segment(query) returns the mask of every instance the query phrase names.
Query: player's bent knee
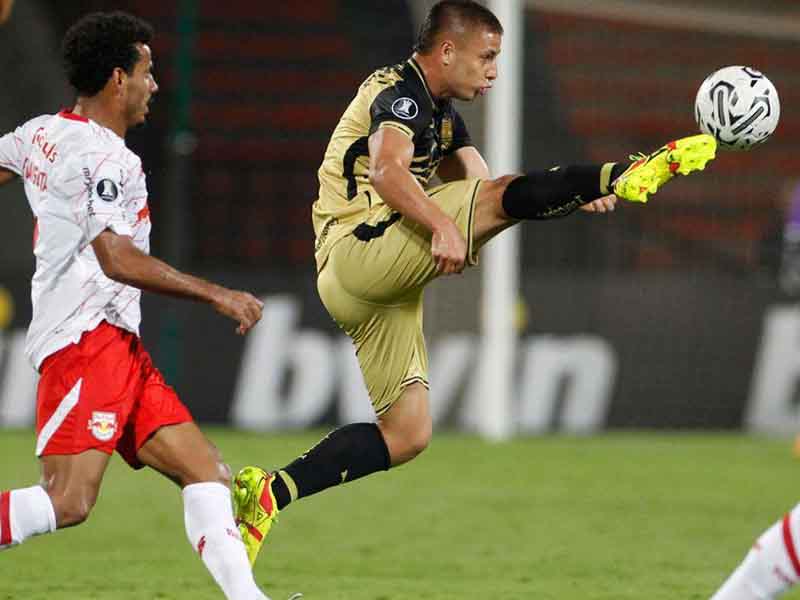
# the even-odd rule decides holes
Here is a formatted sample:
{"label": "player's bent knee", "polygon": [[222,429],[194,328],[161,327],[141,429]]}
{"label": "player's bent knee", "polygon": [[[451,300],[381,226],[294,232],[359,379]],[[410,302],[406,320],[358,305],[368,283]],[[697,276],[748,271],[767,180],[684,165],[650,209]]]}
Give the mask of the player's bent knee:
{"label": "player's bent knee", "polygon": [[411,438],[408,450],[412,457],[416,457],[426,450],[430,443],[432,435],[430,429],[418,432]]}
{"label": "player's bent knee", "polygon": [[68,495],[51,495],[51,498],[58,528],[70,527],[84,523],[88,519],[97,499],[95,494],[70,494]]}
{"label": "player's bent knee", "polygon": [[[476,229],[481,231],[486,230],[492,231],[510,220],[503,207],[503,197],[506,190],[511,182],[519,176],[513,175],[508,175],[492,180],[484,181],[481,185],[476,207]],[[476,233],[477,238],[481,236]]]}
{"label": "player's bent knee", "polygon": [[480,190],[479,201],[491,201],[500,202],[502,201],[502,197],[509,184],[519,176],[517,175],[505,175],[492,180],[484,181],[481,185]]}
{"label": "player's bent knee", "polygon": [[387,443],[391,455],[392,465],[395,466],[405,463],[417,457],[427,448],[430,443],[432,435],[432,426],[428,423],[417,428],[400,432],[392,432],[387,436]]}

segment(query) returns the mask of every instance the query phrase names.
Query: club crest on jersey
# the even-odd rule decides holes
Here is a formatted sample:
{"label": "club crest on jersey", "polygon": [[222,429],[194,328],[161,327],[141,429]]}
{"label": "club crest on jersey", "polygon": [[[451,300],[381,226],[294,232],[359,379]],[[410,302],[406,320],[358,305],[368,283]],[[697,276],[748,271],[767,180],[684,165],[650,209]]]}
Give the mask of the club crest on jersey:
{"label": "club crest on jersey", "polygon": [[405,120],[413,120],[419,113],[419,109],[417,104],[413,99],[406,97],[397,99],[393,103],[391,109],[394,115]]}
{"label": "club crest on jersey", "polygon": [[118,189],[116,184],[110,179],[103,179],[98,182],[96,189],[98,196],[103,200],[107,202],[113,202],[118,196]]}
{"label": "club crest on jersey", "polygon": [[452,146],[453,142],[453,122],[451,118],[446,118],[442,120],[441,129],[441,144],[444,150],[448,149]]}
{"label": "club crest on jersey", "polygon": [[103,442],[111,440],[116,432],[117,428],[117,418],[116,413],[110,412],[93,411],[91,419],[88,422],[88,428],[96,439]]}

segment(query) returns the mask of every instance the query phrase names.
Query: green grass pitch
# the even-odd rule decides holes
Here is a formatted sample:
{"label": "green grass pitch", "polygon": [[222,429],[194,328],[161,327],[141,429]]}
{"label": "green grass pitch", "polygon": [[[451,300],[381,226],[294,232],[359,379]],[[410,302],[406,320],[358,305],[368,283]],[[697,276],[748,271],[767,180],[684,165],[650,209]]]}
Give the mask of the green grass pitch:
{"label": "green grass pitch", "polygon": [[[706,600],[743,556],[756,536],[799,500],[798,467],[788,442],[730,435],[636,433],[582,438],[562,437],[531,438],[495,445],[465,436],[438,435],[427,452],[409,465],[306,499],[286,509],[256,564],[256,578],[274,600],[285,600],[293,592],[304,592],[304,600],[495,599],[577,600]],[[180,494],[172,484],[151,472],[132,472],[116,457],[106,476],[97,507],[85,525],[33,540],[0,556],[0,600],[85,600],[218,599],[222,596],[185,539]],[[246,434],[211,428],[208,432],[234,470],[251,462],[269,467],[282,465],[318,440],[319,434]],[[27,486],[38,477],[32,432],[0,432],[0,489]]]}

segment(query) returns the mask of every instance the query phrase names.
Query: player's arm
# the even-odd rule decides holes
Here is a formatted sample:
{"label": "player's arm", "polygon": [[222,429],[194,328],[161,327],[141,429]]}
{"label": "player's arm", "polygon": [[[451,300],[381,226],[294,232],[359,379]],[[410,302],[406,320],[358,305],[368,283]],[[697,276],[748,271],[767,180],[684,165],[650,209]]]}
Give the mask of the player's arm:
{"label": "player's arm", "polygon": [[438,272],[445,274],[462,272],[466,260],[467,246],[458,228],[450,217],[428,198],[423,189],[410,171],[414,150],[413,142],[409,136],[394,127],[381,127],[371,134],[368,141],[370,157],[369,181],[386,204],[406,217],[428,229],[432,233],[431,250]]}
{"label": "player's arm", "polygon": [[220,313],[238,322],[237,332],[242,335],[255,325],[261,317],[263,303],[248,293],[228,289],[205,280],[179,271],[166,263],[143,252],[135,246],[131,238],[125,235],[119,235],[106,228],[92,242],[92,247],[105,275],[111,279],[141,289],[170,296],[201,301],[209,304]]}
{"label": "player's arm", "polygon": [[20,148],[22,144],[23,130],[21,126],[14,130],[5,134],[0,135],[0,186],[7,184],[14,180],[14,178],[22,173],[22,168],[23,158]]}
{"label": "player's arm", "polygon": [[1,186],[10,182],[13,181],[16,176],[17,175],[13,172],[4,168],[0,167],[0,186]]}
{"label": "player's arm", "polygon": [[448,182],[460,180],[477,178],[486,180],[490,179],[489,169],[484,159],[477,149],[473,146],[465,146],[457,150],[443,159],[438,168],[437,173],[440,179],[444,182]]}

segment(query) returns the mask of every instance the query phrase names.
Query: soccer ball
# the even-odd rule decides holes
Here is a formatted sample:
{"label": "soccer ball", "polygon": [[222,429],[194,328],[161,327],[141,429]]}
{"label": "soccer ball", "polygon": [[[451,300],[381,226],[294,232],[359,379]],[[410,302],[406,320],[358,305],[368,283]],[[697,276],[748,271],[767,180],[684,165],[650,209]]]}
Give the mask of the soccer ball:
{"label": "soccer ball", "polygon": [[695,118],[702,132],[713,135],[719,143],[720,148],[732,150],[748,150],[755,146],[764,142],[776,129],[780,114],[780,104],[777,90],[767,77],[753,68],[744,66],[728,66],[720,69],[708,76],[699,88],[695,103]]}

